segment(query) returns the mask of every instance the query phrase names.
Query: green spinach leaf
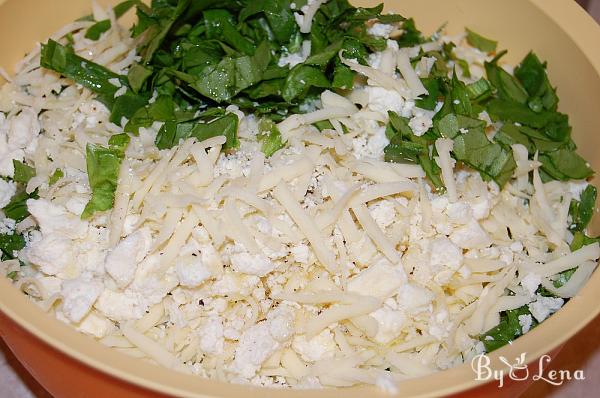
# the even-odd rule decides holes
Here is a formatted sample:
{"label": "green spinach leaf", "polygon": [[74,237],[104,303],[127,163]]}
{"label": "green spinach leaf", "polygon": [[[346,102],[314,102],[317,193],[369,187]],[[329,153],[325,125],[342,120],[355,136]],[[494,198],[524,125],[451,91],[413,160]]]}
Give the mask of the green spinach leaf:
{"label": "green spinach leaf", "polygon": [[472,46],[478,49],[483,52],[487,53],[491,53],[496,51],[497,46],[497,42],[493,40],[488,39],[471,30],[467,28],[466,30],[467,34],[466,38],[468,43]]}
{"label": "green spinach leaf", "polygon": [[89,183],[92,191],[92,197],[85,207],[81,217],[83,219],[89,219],[95,212],[108,210],[113,208],[121,163],[124,156],[125,149],[129,142],[129,136],[124,133],[111,137],[108,148],[94,144],[88,144],[86,150],[86,160]]}

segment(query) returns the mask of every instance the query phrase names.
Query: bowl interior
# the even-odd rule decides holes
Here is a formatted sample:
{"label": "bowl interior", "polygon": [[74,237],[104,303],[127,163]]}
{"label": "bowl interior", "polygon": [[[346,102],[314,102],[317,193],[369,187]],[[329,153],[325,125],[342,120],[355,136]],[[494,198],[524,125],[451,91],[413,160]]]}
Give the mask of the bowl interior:
{"label": "bowl interior", "polygon": [[[600,106],[600,50],[594,43],[600,36],[600,28],[574,2],[561,0],[456,0],[450,1],[392,0],[387,2],[387,9],[415,18],[418,27],[426,33],[432,33],[446,21],[449,33],[460,33],[465,25],[487,37],[498,39],[500,48],[509,48],[508,61],[517,62],[532,48],[542,60],[547,60],[551,82],[558,87],[561,110],[570,115],[574,138],[582,154],[596,169],[600,169],[600,135],[596,134],[596,113]],[[83,362],[115,376],[140,385],[178,396],[264,396],[264,390],[252,387],[231,385],[184,375],[124,356],[91,342],[90,338],[79,334],[66,325],[50,319],[28,301],[26,297],[11,287],[5,278],[0,278],[0,310],[38,337]],[[34,47],[35,43],[47,37],[59,28],[90,11],[90,3],[85,0],[8,0],[0,4],[0,65],[11,74],[15,63]],[[554,316],[511,345],[494,352],[490,359],[497,370],[502,368],[497,356],[513,358],[526,351],[531,361],[564,342],[598,314],[600,299],[600,273],[596,272],[583,290]],[[398,396],[439,396],[460,391],[476,385],[470,366],[466,364],[428,377],[404,382]],[[308,396],[319,397],[331,394],[326,391],[292,391],[272,390],[268,395],[276,397]],[[344,391],[344,396],[353,398],[377,393],[371,388],[352,388]],[[358,5],[376,5],[378,1],[361,0],[352,2]],[[600,217],[596,217],[592,229],[600,232]],[[103,0],[100,4],[114,4],[119,1]]]}

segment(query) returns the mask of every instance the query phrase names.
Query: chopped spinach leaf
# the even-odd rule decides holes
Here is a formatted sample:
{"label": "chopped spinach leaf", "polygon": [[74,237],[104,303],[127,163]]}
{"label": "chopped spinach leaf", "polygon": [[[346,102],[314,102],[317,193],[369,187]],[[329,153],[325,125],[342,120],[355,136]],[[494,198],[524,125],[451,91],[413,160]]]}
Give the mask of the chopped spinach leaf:
{"label": "chopped spinach leaf", "polygon": [[493,40],[488,39],[471,30],[467,28],[466,30],[467,34],[466,38],[468,43],[472,46],[484,52],[489,53],[495,52],[497,47],[497,42]]}
{"label": "chopped spinach leaf", "polygon": [[51,186],[55,184],[57,182],[62,178],[64,177],[64,173],[61,169],[57,169],[50,175],[48,183]]}
{"label": "chopped spinach leaf", "polygon": [[125,133],[111,137],[108,148],[94,144],[88,144],[86,150],[86,160],[89,183],[92,191],[92,197],[85,207],[81,217],[83,219],[89,219],[95,212],[108,210],[113,207],[121,163],[124,156],[124,152],[129,142],[129,136]]}
{"label": "chopped spinach leaf", "polygon": [[[488,353],[493,351],[505,345],[510,343],[515,339],[523,334],[522,327],[519,322],[519,316],[531,314],[527,305],[515,309],[506,311],[501,314],[501,319],[499,324],[481,335],[480,340],[484,345]],[[538,325],[536,320],[532,316],[532,328]]]}
{"label": "chopped spinach leaf", "polygon": [[20,234],[15,233],[11,234],[0,234],[0,245],[1,261],[13,259],[15,258],[14,253],[24,248],[26,243],[24,237]]}
{"label": "chopped spinach leaf", "polygon": [[591,220],[594,213],[597,196],[597,189],[592,185],[588,185],[583,191],[580,196],[580,201],[572,200],[569,211],[572,221],[571,230],[583,232],[586,228]]}
{"label": "chopped spinach leaf", "polygon": [[32,178],[37,174],[34,168],[22,162],[17,160],[13,160],[14,173],[13,180],[18,183],[27,184],[31,178]]}
{"label": "chopped spinach leaf", "polygon": [[37,199],[38,197],[37,190],[36,190],[29,194],[23,189],[21,189],[13,196],[11,200],[2,210],[7,218],[11,218],[17,222],[20,222],[29,216],[29,212],[27,208],[26,201],[29,199]]}
{"label": "chopped spinach leaf", "polygon": [[107,19],[105,20],[99,21],[94,24],[87,29],[85,36],[86,38],[95,41],[99,39],[102,34],[107,31],[111,28],[111,21]]}
{"label": "chopped spinach leaf", "polygon": [[257,137],[258,141],[262,143],[261,149],[267,158],[271,156],[279,149],[283,148],[284,144],[281,134],[278,129],[275,123],[268,119],[264,118],[259,122],[258,129],[259,127],[259,133]]}
{"label": "chopped spinach leaf", "polygon": [[493,179],[501,188],[512,176],[516,165],[511,151],[506,150],[500,145],[496,143],[492,143],[481,128],[474,128],[463,134],[459,134],[454,140],[454,147],[453,151],[455,158],[467,164],[474,169],[479,171],[485,179]]}

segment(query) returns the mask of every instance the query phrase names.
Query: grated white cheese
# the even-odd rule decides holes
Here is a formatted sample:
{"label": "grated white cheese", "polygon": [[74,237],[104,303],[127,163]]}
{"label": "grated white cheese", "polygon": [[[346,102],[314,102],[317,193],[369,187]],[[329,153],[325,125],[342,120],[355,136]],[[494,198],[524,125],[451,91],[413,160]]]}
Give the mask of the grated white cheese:
{"label": "grated white cheese", "polygon": [[[1,271],[18,271],[15,285],[46,311],[115,349],[182,371],[222,380],[273,386],[313,387],[375,384],[389,392],[396,391],[396,381],[426,374],[461,363],[484,349],[477,336],[499,323],[501,312],[527,305],[531,314],[518,317],[523,333],[558,310],[567,298],[574,297],[593,272],[600,252],[598,243],[569,252],[568,204],[586,188],[587,181],[542,183],[537,159],[529,160],[525,146],[513,145],[516,167],[514,178],[503,190],[471,170],[454,167],[451,139],[439,139],[434,144],[447,193],[433,191],[420,165],[384,162],[389,110],[407,119],[411,132],[420,137],[430,129],[441,102],[433,111],[417,108],[416,99],[428,93],[419,80],[428,76],[436,58],[424,57],[413,66],[412,62],[421,52],[440,51],[444,38],[406,49],[389,39],[385,50],[369,55],[368,66],[341,55],[341,61],[358,74],[354,89],[337,92],[324,90],[320,97],[301,106],[302,114],[289,114],[277,125],[287,145],[266,159],[257,142],[258,117],[231,105],[225,110],[239,117],[238,150],[224,153],[224,135],[199,142],[191,138],[168,150],[158,150],[153,142],[163,123],[157,122],[132,137],[120,170],[114,208],[84,221],[79,218],[91,194],[86,171],[85,148],[88,142],[106,145],[109,135],[123,130],[109,121],[110,111],[87,90],[39,67],[39,52],[30,54],[0,93],[0,177],[0,209],[15,195],[13,158],[35,166],[37,175],[27,186],[28,193],[36,189],[40,198],[27,201],[31,216],[18,223],[0,214],[0,234],[24,233],[26,248],[13,254],[18,258],[0,263]],[[117,24],[112,11],[94,7],[94,15],[109,17],[113,26],[96,41],[83,39],[90,22],[75,22],[56,34],[73,33],[75,52],[124,75],[129,65],[139,59],[132,38]],[[302,32],[309,32],[314,15],[325,0],[310,0],[294,14]],[[458,46],[453,53],[467,58],[474,78],[482,75],[487,55]],[[281,56],[277,64],[290,67],[305,61],[311,52],[309,39],[298,52]],[[386,38],[395,34],[395,26],[369,22],[368,34]],[[555,274],[579,266],[565,285],[554,288]],[[48,178],[58,168],[65,173],[59,182],[49,187]],[[311,124],[328,120],[333,128],[319,131]],[[535,295],[540,285],[559,298]],[[501,128],[482,113],[490,131]],[[121,95],[126,89],[118,79],[111,81]]]}

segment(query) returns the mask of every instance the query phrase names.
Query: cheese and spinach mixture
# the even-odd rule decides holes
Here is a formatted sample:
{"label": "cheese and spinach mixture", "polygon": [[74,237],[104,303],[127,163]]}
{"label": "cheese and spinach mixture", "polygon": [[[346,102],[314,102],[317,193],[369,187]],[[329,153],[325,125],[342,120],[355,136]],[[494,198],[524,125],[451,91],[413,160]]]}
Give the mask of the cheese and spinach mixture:
{"label": "cheese and spinach mixture", "polygon": [[[558,99],[542,62],[532,51],[515,67],[505,64],[495,42],[468,29],[460,36],[423,35],[412,20],[374,8],[354,8],[345,0],[230,0],[154,0],[151,6],[129,0],[107,11],[93,4],[93,14],[69,24],[26,56],[0,90],[0,224],[1,272],[45,311],[114,350],[199,376],[256,385],[306,388],[375,384],[393,392],[397,382],[461,364],[477,354],[499,348],[535,327],[573,297],[594,271],[600,252],[598,240],[585,234],[595,207],[596,189],[585,181],[594,172],[576,152],[567,115],[557,111]],[[138,21],[130,30],[119,25],[117,19],[135,7]]]}

